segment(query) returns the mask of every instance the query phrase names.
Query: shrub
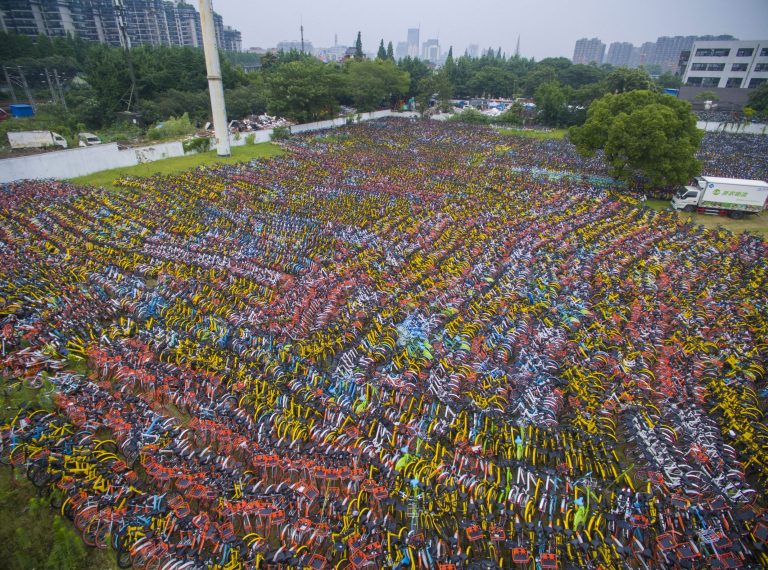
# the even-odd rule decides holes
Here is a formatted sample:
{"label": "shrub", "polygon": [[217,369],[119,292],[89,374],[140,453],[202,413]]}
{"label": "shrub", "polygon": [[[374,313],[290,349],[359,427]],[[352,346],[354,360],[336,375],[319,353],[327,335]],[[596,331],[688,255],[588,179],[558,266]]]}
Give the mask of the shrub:
{"label": "shrub", "polygon": [[207,152],[210,148],[211,139],[207,137],[196,137],[182,142],[185,154],[193,152],[200,153]]}
{"label": "shrub", "polygon": [[148,138],[151,140],[156,140],[179,137],[193,133],[196,129],[191,122],[188,113],[184,113],[180,118],[171,117],[161,124],[156,125],[148,131]]}
{"label": "shrub", "polygon": [[450,121],[469,124],[481,124],[485,125],[490,123],[490,118],[479,111],[474,109],[467,109],[459,113],[455,114],[446,120]]}
{"label": "shrub", "polygon": [[291,133],[289,127],[275,127],[272,132],[271,139],[274,141],[287,139]]}

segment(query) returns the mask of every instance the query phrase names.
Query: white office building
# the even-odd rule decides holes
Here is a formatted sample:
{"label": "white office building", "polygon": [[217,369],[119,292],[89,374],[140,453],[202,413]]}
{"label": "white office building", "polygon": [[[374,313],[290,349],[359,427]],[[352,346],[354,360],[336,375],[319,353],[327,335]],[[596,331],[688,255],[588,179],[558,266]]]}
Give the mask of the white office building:
{"label": "white office building", "polygon": [[695,41],[682,79],[685,86],[715,88],[755,88],[768,81],[768,40],[757,40],[753,41]]}

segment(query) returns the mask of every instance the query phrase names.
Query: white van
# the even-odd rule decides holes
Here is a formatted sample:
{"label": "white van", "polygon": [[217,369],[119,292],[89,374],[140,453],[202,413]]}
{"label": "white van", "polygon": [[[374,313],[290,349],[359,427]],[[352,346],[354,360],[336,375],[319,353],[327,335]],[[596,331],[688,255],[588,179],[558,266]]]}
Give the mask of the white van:
{"label": "white van", "polygon": [[79,142],[79,146],[82,147],[97,145],[102,143],[99,137],[92,133],[83,132],[78,135]]}

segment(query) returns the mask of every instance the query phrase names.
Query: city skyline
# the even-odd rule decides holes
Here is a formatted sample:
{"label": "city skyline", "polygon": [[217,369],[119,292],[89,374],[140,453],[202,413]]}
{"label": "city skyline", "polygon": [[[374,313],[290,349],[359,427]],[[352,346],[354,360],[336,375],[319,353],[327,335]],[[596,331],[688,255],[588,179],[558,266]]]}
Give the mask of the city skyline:
{"label": "city skyline", "polygon": [[514,0],[501,5],[469,10],[464,3],[428,0],[417,4],[395,0],[387,3],[386,9],[370,13],[361,10],[359,1],[338,0],[329,11],[328,5],[304,0],[291,0],[256,10],[252,4],[236,0],[213,0],[214,9],[241,31],[243,49],[254,47],[271,48],[279,42],[299,39],[299,26],[303,24],[305,39],[320,47],[333,46],[336,34],[340,44],[353,45],[358,31],[362,34],[364,49],[374,53],[380,40],[395,46],[406,41],[408,28],[420,28],[421,38],[437,38],[444,52],[452,45],[455,56],[461,55],[473,43],[483,50],[500,48],[509,55],[514,53],[518,35],[521,36],[521,56],[539,60],[548,57],[572,57],[574,43],[582,37],[598,37],[608,45],[614,42],[629,42],[636,45],[661,36],[713,35],[728,34],[747,40],[761,38],[768,23],[768,3],[764,0],[734,0],[726,3],[721,0],[654,0],[633,4],[604,0],[585,0],[575,3],[570,0]]}

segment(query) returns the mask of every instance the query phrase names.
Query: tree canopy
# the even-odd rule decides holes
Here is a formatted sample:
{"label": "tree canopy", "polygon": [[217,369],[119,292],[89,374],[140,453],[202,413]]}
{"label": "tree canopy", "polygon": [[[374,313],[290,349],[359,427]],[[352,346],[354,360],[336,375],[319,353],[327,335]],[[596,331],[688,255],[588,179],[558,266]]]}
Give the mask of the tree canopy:
{"label": "tree canopy", "polygon": [[392,98],[404,95],[408,90],[410,83],[410,77],[407,72],[401,70],[391,61],[384,59],[372,61],[349,61],[345,67],[345,93],[350,96],[355,107],[360,111],[366,112],[375,110],[383,104],[390,104]]}
{"label": "tree canopy", "polygon": [[[325,116],[340,105],[351,105],[362,111],[396,104],[404,99],[417,98],[422,110],[436,94],[442,107],[448,106],[448,98],[501,97],[532,97],[539,103],[540,113],[535,120],[551,126],[580,125],[586,118],[586,107],[605,94],[679,84],[679,78],[667,75],[654,82],[644,70],[615,69],[607,65],[574,65],[566,58],[546,58],[538,62],[517,55],[508,57],[498,49],[488,49],[479,57],[455,56],[451,47],[442,69],[417,58],[407,57],[395,62],[393,42],[379,41],[375,61],[389,66],[352,66],[335,62],[324,63],[298,50],[268,54],[220,53],[228,114],[232,119],[267,110],[293,119]],[[0,32],[0,60],[12,70],[21,65],[38,103],[48,100],[53,90],[46,81],[45,70],[56,70],[68,105],[58,114],[66,118],[73,131],[79,123],[94,130],[114,125],[124,119],[124,110],[138,111],[147,124],[187,113],[192,121],[201,124],[211,119],[203,50],[173,46],[141,46],[131,49],[128,56],[122,49],[71,38],[24,37]],[[356,34],[352,63],[365,63],[361,34]],[[129,78],[129,64],[134,68],[136,83],[134,88]],[[755,112],[765,108],[758,96],[753,105]],[[300,77],[296,69],[310,70],[310,77]],[[407,76],[405,93],[400,87]],[[274,101],[287,94],[287,100]]]}
{"label": "tree canopy", "polygon": [[292,62],[279,67],[266,78],[269,95],[268,111],[272,114],[283,116],[301,122],[305,122],[322,119],[333,116],[337,108],[336,92],[338,83],[333,69],[318,60],[310,59]]}
{"label": "tree canopy", "polygon": [[589,157],[599,150],[603,150],[607,163],[611,166],[614,176],[626,180],[631,180],[639,176],[656,185],[683,184],[699,173],[700,165],[695,156],[703,136],[696,126],[696,116],[692,113],[690,104],[673,97],[646,90],[635,90],[624,93],[606,95],[592,103],[589,108],[586,121],[583,126],[570,128],[570,138],[580,153]]}
{"label": "tree canopy", "polygon": [[755,89],[749,94],[748,103],[750,108],[762,115],[768,116],[768,81]]}

